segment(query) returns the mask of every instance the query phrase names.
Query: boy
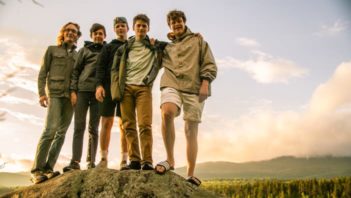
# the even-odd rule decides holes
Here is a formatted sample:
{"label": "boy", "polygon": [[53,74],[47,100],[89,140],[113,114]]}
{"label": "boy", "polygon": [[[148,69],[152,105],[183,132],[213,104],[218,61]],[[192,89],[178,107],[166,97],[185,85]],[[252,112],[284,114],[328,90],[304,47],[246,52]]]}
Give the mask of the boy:
{"label": "boy", "polygon": [[174,118],[179,115],[182,107],[184,112],[185,129],[188,167],[187,170],[187,181],[199,186],[202,182],[194,176],[198,146],[197,141],[198,125],[201,121],[201,116],[204,106],[204,102],[210,94],[209,84],[215,79],[217,73],[217,69],[214,58],[208,44],[202,38],[194,35],[186,25],[186,19],[185,15],[182,11],[174,10],[167,15],[168,25],[172,31],[172,43],[168,44],[164,51],[164,55],[162,61],[162,65],[164,68],[164,72],[162,76],[160,85],[161,89],[162,134],[167,154],[167,160],[156,164],[155,171],[160,174],[163,174],[170,170],[174,169],[175,164],[174,155],[175,130],[174,125]]}
{"label": "boy", "polygon": [[[48,107],[45,127],[38,144],[33,166],[31,173],[33,183],[37,184],[60,174],[58,171],[52,171],[56,162],[63,144],[66,132],[70,124],[73,114],[73,110],[70,98],[70,94],[69,85],[74,63],[77,53],[75,50],[77,41],[81,34],[79,25],[70,21],[62,27],[57,38],[57,46],[49,46],[45,54],[38,78],[39,102],[42,107]],[[45,90],[46,84],[48,88],[48,97]]]}
{"label": "boy", "polygon": [[93,42],[85,41],[85,44],[83,48],[79,50],[74,66],[74,69],[72,74],[70,87],[71,91],[71,102],[75,107],[74,126],[74,130],[72,150],[73,155],[70,164],[63,169],[64,172],[75,169],[80,169],[80,162],[82,154],[84,132],[86,127],[86,119],[88,108],[89,110],[89,125],[88,130],[89,134],[88,153],[87,159],[88,165],[88,169],[95,167],[95,160],[98,143],[98,129],[100,117],[98,106],[98,102],[95,97],[96,76],[96,60],[105,42],[106,32],[104,26],[95,22],[90,29],[90,36]]}
{"label": "boy", "polygon": [[[125,45],[118,49],[116,56],[116,64],[114,63],[113,69],[119,70],[119,86],[122,97],[119,99],[121,102],[121,109],[123,126],[125,130],[128,146],[128,151],[130,163],[125,169],[144,170],[153,170],[152,149],[152,145],[153,141],[152,136],[152,84],[158,72],[160,62],[156,55],[160,54],[161,44],[162,43],[158,42],[152,46],[146,32],[149,31],[150,20],[145,14],[139,14],[133,18],[133,29],[135,33],[135,36],[129,39]],[[140,137],[140,144],[141,154],[139,148],[138,134],[136,124],[137,120]]]}
{"label": "boy", "polygon": [[[111,131],[114,119],[114,115],[121,117],[120,106],[119,102],[112,101],[110,88],[111,84],[111,67],[113,62],[113,58],[115,53],[117,49],[125,43],[127,38],[127,33],[129,29],[127,21],[125,17],[116,17],[114,20],[114,29],[117,38],[112,40],[110,43],[104,46],[99,56],[96,64],[97,64],[96,76],[97,80],[96,89],[96,98],[99,102],[99,109],[101,117],[100,147],[101,149],[101,160],[98,166],[100,167],[107,168],[108,164],[108,147],[109,147]],[[122,158],[120,166],[122,168],[127,165],[127,145],[121,119],[119,119],[120,136],[121,142]]]}

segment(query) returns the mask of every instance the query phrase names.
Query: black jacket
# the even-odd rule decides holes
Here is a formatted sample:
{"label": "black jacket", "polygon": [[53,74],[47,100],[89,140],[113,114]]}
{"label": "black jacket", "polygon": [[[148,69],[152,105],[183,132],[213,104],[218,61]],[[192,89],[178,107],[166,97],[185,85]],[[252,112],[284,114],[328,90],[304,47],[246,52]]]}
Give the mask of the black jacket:
{"label": "black jacket", "polygon": [[126,42],[115,39],[103,47],[101,52],[98,57],[98,59],[96,65],[96,81],[97,79],[96,87],[100,86],[101,85],[103,86],[105,90],[110,89],[111,77],[111,68],[113,61],[114,55],[118,48],[124,44]]}
{"label": "black jacket", "polygon": [[84,91],[95,92],[96,80],[96,63],[98,56],[102,49],[104,45],[103,44],[95,43],[89,41],[85,41],[85,43],[84,47],[79,50],[78,54],[77,59],[74,65],[74,69],[72,74],[70,87],[71,91]]}

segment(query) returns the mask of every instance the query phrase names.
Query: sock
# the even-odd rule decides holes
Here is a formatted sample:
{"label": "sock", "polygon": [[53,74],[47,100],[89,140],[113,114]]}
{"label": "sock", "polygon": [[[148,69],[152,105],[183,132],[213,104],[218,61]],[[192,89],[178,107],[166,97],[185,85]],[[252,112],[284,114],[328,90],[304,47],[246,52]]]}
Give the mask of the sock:
{"label": "sock", "polygon": [[100,151],[101,157],[102,158],[107,160],[108,152],[107,150],[102,150]]}
{"label": "sock", "polygon": [[123,152],[122,155],[122,161],[127,161],[128,159],[128,153],[127,152]]}

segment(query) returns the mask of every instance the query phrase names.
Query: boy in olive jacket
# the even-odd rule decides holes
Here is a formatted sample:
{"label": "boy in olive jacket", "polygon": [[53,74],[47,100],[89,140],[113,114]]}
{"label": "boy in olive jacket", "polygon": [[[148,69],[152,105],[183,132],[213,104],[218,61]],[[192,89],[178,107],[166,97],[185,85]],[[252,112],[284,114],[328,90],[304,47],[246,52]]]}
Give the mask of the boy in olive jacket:
{"label": "boy in olive jacket", "polygon": [[[157,75],[160,65],[159,52],[166,43],[161,42],[157,42],[152,45],[147,35],[149,30],[150,20],[145,14],[139,14],[133,18],[133,29],[136,35],[128,39],[127,43],[117,50],[115,59],[112,70],[119,70],[119,76],[118,80],[119,86],[120,98],[116,98],[121,102],[121,107],[122,119],[128,145],[128,151],[130,163],[125,169],[144,170],[153,170],[152,147],[153,142],[152,135],[152,84]],[[140,150],[139,147],[139,142],[138,133],[140,136]]]}
{"label": "boy in olive jacket", "polygon": [[[42,107],[48,107],[45,127],[38,144],[31,173],[33,183],[39,183],[56,176],[60,174],[58,171],[54,172],[53,169],[58,157],[64,141],[66,132],[70,124],[73,114],[73,110],[70,98],[70,80],[77,53],[75,50],[77,41],[81,34],[79,25],[75,23],[69,22],[62,27],[57,38],[57,46],[49,46],[45,54],[38,78],[39,102]],[[46,85],[48,89],[48,94],[45,89]]]}

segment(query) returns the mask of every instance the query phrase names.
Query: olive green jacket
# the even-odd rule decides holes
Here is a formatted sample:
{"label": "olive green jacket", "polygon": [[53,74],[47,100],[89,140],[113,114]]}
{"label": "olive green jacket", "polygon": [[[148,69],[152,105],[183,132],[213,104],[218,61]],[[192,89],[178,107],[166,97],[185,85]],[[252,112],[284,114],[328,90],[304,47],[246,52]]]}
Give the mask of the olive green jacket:
{"label": "olive green jacket", "polygon": [[73,68],[77,53],[77,51],[75,51],[75,47],[72,48],[70,52],[69,52],[65,43],[59,46],[49,46],[45,53],[39,73],[38,80],[38,88],[39,96],[44,96],[48,95],[50,97],[63,97],[70,98],[70,81]]}

